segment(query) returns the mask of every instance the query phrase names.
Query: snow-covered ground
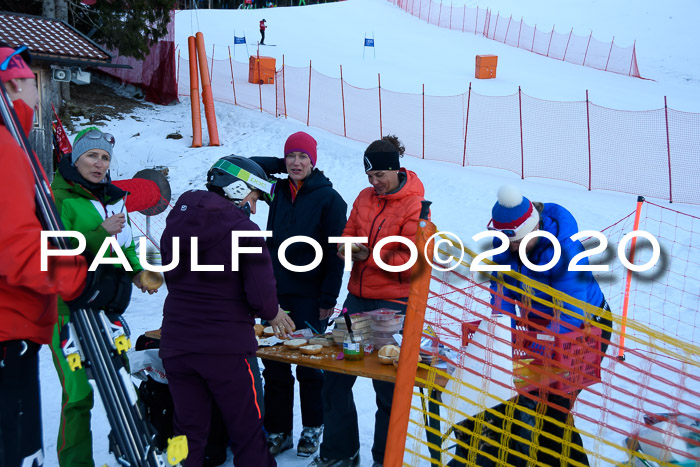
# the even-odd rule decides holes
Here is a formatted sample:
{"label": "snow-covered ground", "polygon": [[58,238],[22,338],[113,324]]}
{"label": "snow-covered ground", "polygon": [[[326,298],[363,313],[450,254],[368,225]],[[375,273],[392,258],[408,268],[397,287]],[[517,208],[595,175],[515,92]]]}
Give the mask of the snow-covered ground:
{"label": "snow-covered ground", "polygon": [[[450,95],[464,92],[472,79],[474,54],[494,53],[499,56],[498,79],[473,81],[475,92],[488,95],[511,95],[520,85],[528,95],[551,100],[583,100],[587,88],[594,103],[608,107],[633,110],[661,108],[666,94],[671,108],[700,113],[700,31],[693,22],[700,14],[700,4],[695,0],[676,0],[667,3],[650,0],[607,2],[603,0],[531,1],[501,0],[467,1],[468,6],[488,8],[546,27],[586,34],[592,29],[595,37],[628,46],[636,39],[640,74],[652,80],[641,80],[564,63],[471,35],[427,25],[383,0],[350,0],[343,2],[292,8],[277,8],[254,11],[185,11],[176,13],[176,40],[181,50],[187,50],[186,37],[203,30],[208,50],[216,43],[215,58],[228,58],[227,46],[233,43],[233,29],[253,44],[258,38],[258,20],[266,18],[268,26],[266,41],[277,46],[264,48],[264,54],[274,56],[292,66],[307,66],[310,59],[317,70],[336,78],[341,64],[346,81],[358,87],[374,87],[380,71],[383,87],[395,91],[419,93],[424,82],[427,95]],[[281,156],[285,138],[295,131],[306,130],[318,140],[318,164],[349,204],[367,184],[361,159],[365,145],[293,121],[217,102],[216,109],[222,147],[191,148],[190,102],[186,97],[177,105],[138,110],[133,116],[107,123],[105,129],[117,137],[112,174],[113,179],[129,178],[140,169],[160,165],[168,167],[174,199],[186,189],[203,188],[206,171],[217,158],[227,154]],[[537,179],[521,180],[512,173],[493,169],[466,167],[405,157],[404,166],[418,173],[426,188],[426,198],[432,200],[432,218],[440,229],[460,234],[465,241],[485,228],[499,185],[515,182],[530,199],[557,202],[571,210],[582,229],[601,230],[634,210],[636,197],[628,194],[593,191],[568,183]],[[60,386],[47,348],[41,352],[41,367],[46,465],[56,466],[56,438],[60,409]],[[152,296],[135,293],[126,315],[134,337],[160,326],[164,290]],[[360,417],[363,466],[371,462],[374,405],[372,397],[356,397]],[[96,464],[117,465],[107,449],[108,424],[99,403],[92,413]],[[309,464],[292,450],[278,456],[279,465],[300,466]],[[376,37],[376,58],[362,60],[364,34]],[[368,380],[359,379],[355,387],[356,394],[373,392]],[[672,205],[679,210],[700,216],[700,206]],[[268,209],[261,205],[255,220],[264,227]],[[297,405],[294,436],[300,435],[301,423]],[[180,140],[165,139],[165,135],[178,131],[185,137]],[[245,61],[244,47],[236,46],[236,59]]]}

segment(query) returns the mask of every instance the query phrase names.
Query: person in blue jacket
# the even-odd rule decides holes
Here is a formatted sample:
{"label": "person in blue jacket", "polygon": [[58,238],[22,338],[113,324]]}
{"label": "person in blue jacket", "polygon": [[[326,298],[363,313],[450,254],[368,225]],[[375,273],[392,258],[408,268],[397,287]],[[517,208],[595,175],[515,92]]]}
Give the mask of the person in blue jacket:
{"label": "person in blue jacket", "polygon": [[[512,270],[577,299],[603,309],[606,313],[592,318],[609,328],[613,324],[609,318],[610,309],[596,280],[590,271],[569,271],[570,260],[585,249],[579,240],[573,241],[570,237],[579,232],[578,225],[572,214],[563,206],[553,203],[532,202],[523,196],[516,186],[505,185],[498,190],[498,199],[492,209],[492,217],[487,226],[489,230],[501,231],[509,240],[509,249],[493,257],[493,261],[500,265],[509,265]],[[535,426],[537,422],[531,412],[541,413],[537,402],[546,404],[544,415],[561,423],[553,423],[546,418],[542,420],[542,431],[551,434],[554,438],[540,435],[537,444],[559,455],[552,455],[539,448],[535,455],[537,461],[545,465],[568,465],[567,458],[585,465],[589,465],[580,434],[575,428],[570,411],[580,390],[564,396],[549,394],[541,401],[537,392],[527,396],[519,396],[516,409],[512,417],[522,421],[523,425],[513,425],[512,429],[520,438],[532,440],[532,432],[526,425]],[[499,288],[495,280],[491,282],[492,295],[491,302],[494,310],[500,310],[514,317],[517,315],[514,301],[527,304],[528,310],[523,318],[549,319],[548,329],[553,333],[564,334],[580,328],[583,323],[583,310],[569,303],[564,303],[564,309],[573,311],[572,315],[556,312],[538,301],[519,293],[525,287],[518,279],[504,274],[505,283],[515,286],[515,290],[504,287]],[[518,252],[525,235],[538,230],[548,232],[556,238],[561,247],[561,256],[552,267],[544,271],[536,271],[524,264]],[[554,246],[549,239],[539,236],[529,240],[525,246],[525,254],[530,263],[539,266],[548,264],[555,255]],[[528,455],[529,445],[510,439],[510,449]],[[521,457],[509,455],[508,464],[527,466],[527,461]],[[604,355],[611,333],[603,328],[601,350]],[[552,300],[551,296],[537,289],[531,289],[530,294],[548,301]],[[570,451],[567,457],[563,456],[564,448],[561,441],[570,435]],[[477,465],[492,465],[486,457],[477,457]],[[494,237],[493,244],[494,249],[502,245],[501,239]],[[577,264],[588,265],[588,258],[582,258]],[[541,352],[541,348],[534,346],[531,350]],[[469,427],[470,420],[461,423]],[[450,466],[462,465],[451,461]],[[494,410],[504,409],[503,404]],[[520,407],[530,409],[524,411]]]}
{"label": "person in blue jacket", "polygon": [[[493,257],[493,261],[500,265],[509,265],[512,270],[579,300],[601,308],[607,305],[601,289],[590,271],[570,271],[569,266],[572,258],[585,250],[580,241],[573,241],[570,237],[579,231],[577,222],[571,213],[563,206],[553,203],[531,202],[521,194],[516,186],[506,185],[498,191],[498,200],[492,208],[492,218],[488,225],[489,230],[502,231],[509,239],[509,249]],[[561,247],[561,257],[552,267],[540,272],[527,267],[520,259],[519,250],[521,242],[526,235],[538,229],[552,234],[558,241]],[[526,244],[526,256],[533,265],[544,265],[549,263],[555,254],[553,244],[545,237],[536,237]],[[552,320],[548,327],[555,333],[566,333],[579,328],[583,322],[579,317],[560,312],[558,320]],[[545,318],[553,315],[553,309],[535,300],[531,300],[531,308],[525,318]],[[510,315],[515,315],[515,305],[511,302],[504,300],[497,294],[492,294],[491,303]],[[522,300],[521,294],[503,286],[503,295],[509,299]],[[504,276],[506,282],[521,290],[522,284],[515,277]],[[563,307],[579,315],[584,314],[581,309],[565,302]],[[551,297],[540,290],[531,291],[536,297],[551,301]],[[494,237],[493,245],[495,249],[501,245],[501,240]],[[588,265],[588,258],[583,258],[577,264]],[[491,281],[491,289],[496,291],[497,284]]]}
{"label": "person in blue jacket", "polygon": [[[252,157],[268,174],[287,174],[287,178],[277,181],[266,228],[273,234],[266,242],[271,253],[277,286],[277,295],[280,306],[289,313],[297,329],[310,328],[320,333],[324,332],[329,318],[333,313],[343,278],[343,261],[336,255],[337,245],[328,242],[328,238],[341,236],[346,223],[347,205],[330,181],[317,167],[317,142],[306,132],[297,132],[287,138],[284,148],[284,158],[264,157]],[[265,382],[264,398],[266,407],[264,425],[267,432],[270,452],[276,455],[292,447],[294,383],[290,364],[266,360],[263,374]],[[318,450],[323,429],[323,407],[322,392],[324,377],[322,371],[298,365],[296,371],[299,386],[303,429],[297,447],[297,456],[308,457]],[[292,236],[307,236],[317,241],[323,249],[323,260],[317,267],[307,272],[293,272],[280,263],[280,245]],[[312,245],[296,241],[285,250],[285,257],[292,265],[301,266],[310,264],[316,255]]]}

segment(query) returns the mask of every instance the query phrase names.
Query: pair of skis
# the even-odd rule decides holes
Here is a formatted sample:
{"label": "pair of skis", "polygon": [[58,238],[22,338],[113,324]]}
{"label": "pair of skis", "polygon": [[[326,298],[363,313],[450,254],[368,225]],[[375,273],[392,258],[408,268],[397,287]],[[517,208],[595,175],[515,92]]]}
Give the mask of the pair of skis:
{"label": "pair of skis", "polygon": [[[143,408],[139,403],[135,389],[125,365],[123,353],[131,346],[128,337],[120,323],[111,323],[103,311],[81,310],[72,310],[69,327],[61,331],[67,360],[74,370],[85,364],[88,377],[94,380],[103,402],[112,431],[109,436],[110,449],[120,465],[136,467],[161,467],[167,465],[177,465],[187,454],[187,440],[182,436],[170,440],[165,459],[162,453],[157,451],[155,440],[156,431],[145,418]],[[0,116],[5,126],[28,157],[34,175],[37,215],[45,231],[60,231],[64,229],[50,190],[47,177],[20,124],[4,84],[0,81]],[[54,238],[55,246],[61,249],[70,249],[65,237]]]}

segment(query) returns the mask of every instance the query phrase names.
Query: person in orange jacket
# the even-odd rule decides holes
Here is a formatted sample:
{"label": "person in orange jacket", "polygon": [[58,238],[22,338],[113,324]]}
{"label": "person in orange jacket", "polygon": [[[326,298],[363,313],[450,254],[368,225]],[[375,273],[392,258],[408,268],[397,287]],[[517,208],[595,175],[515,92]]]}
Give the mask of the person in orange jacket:
{"label": "person in orange jacket", "polygon": [[[72,307],[100,306],[113,300],[114,282],[117,278],[113,265],[100,266],[93,272],[88,272],[85,258],[81,256],[49,256],[47,271],[41,271],[41,236],[42,226],[36,214],[35,183],[30,160],[4,124],[0,121],[0,189],[0,243],[2,250],[0,257],[0,434],[0,465],[13,467],[23,465],[41,465],[44,459],[42,438],[38,351],[43,344],[49,344],[57,318],[57,297],[59,293]],[[0,76],[26,135],[32,129],[34,112],[38,105],[39,99],[35,76],[29,65],[31,59],[25,46],[14,49],[0,42]]]}
{"label": "person in orange jacket", "polygon": [[[352,255],[353,265],[344,308],[351,314],[385,308],[405,312],[410,286],[410,270],[399,272],[387,272],[374,261],[373,250],[379,241],[390,236],[400,236],[415,241],[422,201],[424,197],[424,188],[416,173],[400,167],[399,159],[406,150],[397,137],[389,135],[370,144],[364,154],[365,172],[371,186],[360,192],[353,205],[351,213],[342,235],[346,237],[368,237],[368,244],[358,244]],[[325,429],[319,455],[309,467],[337,466],[360,466],[358,420],[352,392],[356,376],[326,372],[323,390]],[[377,406],[372,453],[374,465],[383,464],[394,387],[393,383],[373,380]],[[404,244],[393,242],[381,248],[381,259],[388,265],[403,265],[410,259],[410,251]],[[342,245],[337,254],[344,260]]]}
{"label": "person in orange jacket", "polygon": [[266,19],[262,19],[259,23],[261,38],[260,45],[266,45],[264,44],[265,36],[265,31],[267,27],[265,23],[266,23]]}

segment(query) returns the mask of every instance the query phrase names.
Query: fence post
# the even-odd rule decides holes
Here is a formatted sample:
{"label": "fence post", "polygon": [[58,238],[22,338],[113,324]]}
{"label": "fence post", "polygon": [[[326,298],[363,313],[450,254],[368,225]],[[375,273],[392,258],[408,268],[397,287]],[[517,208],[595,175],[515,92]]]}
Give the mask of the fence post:
{"label": "fence post", "polygon": [[668,97],[664,96],[664,103],[665,117],[666,127],[667,149],[668,158],[669,176],[669,200],[671,204],[673,202],[672,195],[672,175],[671,160],[670,143],[669,128],[668,113],[667,98]]}
{"label": "fence post", "polygon": [[551,49],[551,44],[553,37],[555,25],[553,25],[552,30],[550,34],[550,38],[548,46],[548,48],[546,56],[549,57],[550,47]]}
{"label": "fence post", "polygon": [[522,93],[520,85],[518,92],[519,104],[519,108],[520,130],[521,154],[521,179],[524,179],[524,147],[523,138],[522,115],[522,98],[521,100]]}
{"label": "fence post", "polygon": [[259,96],[259,100],[260,112],[263,112],[262,103],[262,81],[263,83],[262,77],[260,61],[259,50],[259,45],[258,47],[258,51],[256,57],[256,62],[258,70],[258,78]]}
{"label": "fence post", "polygon": [[506,44],[507,38],[509,31],[510,25],[512,21],[512,13],[509,19],[509,23],[508,23],[506,32],[503,43]]}
{"label": "fence post", "polygon": [[465,4],[463,7],[463,16],[462,29],[463,34],[464,32],[466,17],[466,10],[467,8]]}
{"label": "fence post", "polygon": [[421,19],[422,5],[422,0],[419,0],[419,20]]}
{"label": "fence post", "polygon": [[449,28],[451,31],[452,19],[453,5],[451,1],[450,12]]}
{"label": "fence post", "polygon": [[631,72],[632,68],[633,65],[636,60],[636,39],[633,44],[633,48],[631,60],[630,64],[630,68],[628,74],[628,76],[631,76]]}
{"label": "fence post", "polygon": [[[632,275],[632,270],[627,268],[623,303],[621,327],[620,332],[619,348],[617,360],[624,361],[624,345],[626,328],[627,314],[629,301],[629,297]],[[638,196],[634,223],[633,227],[634,231],[638,230],[642,206],[645,198],[641,196]],[[635,254],[637,237],[636,236],[631,239],[629,262],[633,264]]]}
{"label": "fence post", "polygon": [[283,80],[283,103],[284,107],[285,119],[287,118],[286,99],[286,82],[285,67],[286,69],[285,62],[285,57],[283,53],[283,74],[282,72]]}
{"label": "fence post", "polygon": [[474,33],[475,35],[477,34],[478,24],[479,8],[477,5],[475,23]]}
{"label": "fence post", "polygon": [[469,117],[470,101],[471,89],[471,85],[472,83],[470,81],[469,86],[468,92],[467,109],[466,115],[465,132],[464,142],[463,163],[463,167],[466,166],[466,157],[467,139],[468,125]]}
{"label": "fence post", "polygon": [[523,17],[521,16],[520,24],[519,29],[517,45],[517,48],[519,48],[520,42],[521,33],[523,21]]}
{"label": "fence post", "polygon": [[614,45],[614,35],[611,42],[611,46],[610,48],[608,57],[606,63],[605,70],[606,72],[608,67],[610,56],[611,56],[611,52]]}
{"label": "fence post", "polygon": [[530,51],[532,52],[534,49],[534,43],[537,31],[536,27],[538,26],[536,24],[534,28],[534,29],[532,42]]}
{"label": "fence post", "polygon": [[311,86],[311,80],[312,70],[311,61],[310,59],[309,70],[309,89],[308,93],[307,110],[307,126],[309,126],[310,116],[310,106]]}
{"label": "fence post", "polygon": [[232,62],[231,54],[230,50],[230,46],[228,46],[231,75],[231,80],[233,92],[234,101],[234,105],[237,105],[237,102],[235,88],[235,82],[233,69]]}
{"label": "fence post", "polygon": [[571,36],[573,31],[573,27],[570,32],[569,37],[567,41],[567,45],[566,46],[564,55],[562,59],[562,61],[565,61],[566,53],[567,55],[568,48],[570,41]]}
{"label": "fence post", "polygon": [[484,26],[482,30],[482,35],[486,37],[488,37],[487,32],[488,34],[488,24],[490,21],[490,17],[491,13],[490,9],[487,8],[485,13],[484,22]]}
{"label": "fence post", "polygon": [[210,79],[210,83],[211,83],[213,76],[213,70],[214,58],[215,44],[212,44],[212,56],[211,60]]}
{"label": "fence post", "polygon": [[379,114],[380,136],[380,140],[383,136],[382,119],[382,111],[381,90],[381,86],[380,73],[378,73],[378,87],[379,109]]}
{"label": "fence post", "polygon": [[590,130],[590,120],[589,103],[589,99],[588,90],[586,90],[586,106],[587,128],[588,154],[589,169],[588,180],[588,190],[591,191],[592,185],[592,160],[591,153]]}
{"label": "fence post", "polygon": [[587,47],[584,56],[584,60],[582,64],[582,66],[585,66],[585,62],[587,57],[587,54],[589,47],[592,36],[592,31],[591,31],[587,45]]}
{"label": "fence post", "polygon": [[441,0],[439,12],[439,16],[437,24],[438,28],[440,25],[441,17],[441,13],[443,2],[442,0]]}
{"label": "fence post", "polygon": [[180,50],[178,50],[177,61],[176,80],[176,88],[178,91],[178,96],[179,94],[179,79],[180,59]]}
{"label": "fence post", "polygon": [[[497,19],[495,24],[494,33],[492,39],[496,41],[497,29],[500,17],[500,10],[497,14]],[[487,36],[488,38],[488,35]]]}
{"label": "fence post", "polygon": [[422,158],[425,159],[425,86],[423,83],[422,88]]}
{"label": "fence post", "polygon": [[429,9],[427,18],[427,22],[429,25],[430,21],[430,13],[432,4],[432,0],[429,0]]}
{"label": "fence post", "polygon": [[346,117],[344,99],[344,84],[343,80],[342,63],[340,66],[340,71],[341,91],[342,109],[343,115],[343,119],[344,137],[347,137],[346,124]]}
{"label": "fence post", "polygon": [[425,317],[425,311],[428,298],[431,273],[431,258],[433,258],[434,241],[430,240],[436,231],[435,225],[428,220],[428,211],[429,201],[423,201],[416,235],[415,244],[418,251],[426,254],[419,254],[417,262],[411,270],[410,288],[404,326],[402,351],[404,355],[399,361],[394,388],[393,401],[386,443],[387,449],[383,464],[388,467],[398,467],[402,465],[408,429],[410,413],[417,368],[416,362],[419,358],[419,348]]}

